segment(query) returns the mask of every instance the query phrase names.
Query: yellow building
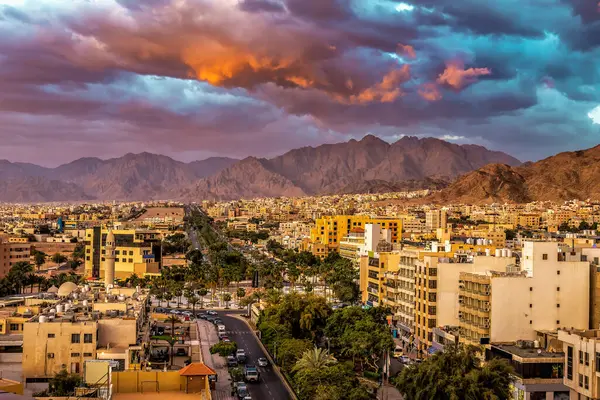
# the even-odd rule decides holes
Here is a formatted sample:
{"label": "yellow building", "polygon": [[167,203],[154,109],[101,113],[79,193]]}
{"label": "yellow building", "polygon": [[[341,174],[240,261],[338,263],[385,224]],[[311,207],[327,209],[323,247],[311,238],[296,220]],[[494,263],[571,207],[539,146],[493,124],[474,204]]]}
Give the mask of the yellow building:
{"label": "yellow building", "polygon": [[[115,279],[125,279],[134,273],[140,276],[159,273],[162,258],[161,249],[161,243],[162,235],[159,231],[151,230],[119,229],[112,230],[115,236],[116,245],[115,256]],[[85,273],[87,277],[104,279],[104,264],[106,252],[105,246],[108,229],[96,227],[86,230],[85,237]]]}
{"label": "yellow building", "polygon": [[26,238],[24,242],[22,238],[2,238],[0,242],[0,278],[6,276],[13,265],[18,262],[29,262],[31,253],[31,245]]}
{"label": "yellow building", "polygon": [[539,214],[535,213],[521,213],[523,214],[519,214],[517,220],[517,224],[523,227],[537,229],[539,229],[541,224],[541,217]]}
{"label": "yellow building", "polygon": [[364,229],[366,224],[378,224],[383,229],[389,229],[391,233],[391,239],[392,243],[397,243],[401,240],[402,230],[402,220],[397,218],[391,218],[379,217],[373,218],[367,215],[339,215],[319,218],[315,221],[315,225],[311,230],[311,241],[314,247],[312,253],[323,258],[331,251],[338,251],[340,242],[354,229],[359,228]]}

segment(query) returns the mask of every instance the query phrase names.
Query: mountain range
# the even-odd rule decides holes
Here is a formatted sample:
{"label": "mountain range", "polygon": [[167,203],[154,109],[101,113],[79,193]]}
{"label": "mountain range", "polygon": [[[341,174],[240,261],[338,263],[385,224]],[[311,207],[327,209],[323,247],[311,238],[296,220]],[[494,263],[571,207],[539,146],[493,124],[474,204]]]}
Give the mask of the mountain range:
{"label": "mountain range", "polygon": [[248,157],[242,160],[220,157],[186,163],[180,162],[166,156],[148,153],[130,154],[106,160],[95,158],[82,158],[54,168],[46,168],[34,164],[0,161],[0,202],[37,202],[60,201],[171,199],[190,201],[209,199],[226,200],[242,198],[312,195],[322,194],[375,192],[427,188],[440,189],[461,175],[493,163],[506,165],[510,168],[520,165],[520,161],[502,152],[491,151],[483,147],[474,145],[459,145],[432,138],[404,137],[391,144],[368,134],[362,140],[295,149],[280,156],[268,159],[264,158]]}
{"label": "mountain range", "polygon": [[430,203],[462,203],[466,204],[485,203],[525,203],[533,201],[561,201],[577,199],[581,200],[590,199],[600,199],[600,145],[589,149],[570,152],[564,152],[533,163],[525,163],[519,166],[500,164],[490,164],[462,176],[446,188],[421,200]]}

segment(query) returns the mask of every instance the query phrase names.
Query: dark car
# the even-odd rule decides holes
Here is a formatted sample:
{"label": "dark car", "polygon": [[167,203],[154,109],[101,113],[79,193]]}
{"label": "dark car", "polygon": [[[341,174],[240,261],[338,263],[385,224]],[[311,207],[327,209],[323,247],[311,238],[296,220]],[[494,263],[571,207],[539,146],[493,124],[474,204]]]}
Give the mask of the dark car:
{"label": "dark car", "polygon": [[237,360],[235,356],[230,355],[230,356],[227,357],[227,366],[230,367],[237,367],[238,365],[238,364]]}
{"label": "dark car", "polygon": [[186,349],[182,348],[178,348],[176,351],[176,356],[187,356],[187,352]]}
{"label": "dark car", "polygon": [[222,320],[219,318],[217,318],[212,321],[215,325],[219,325],[222,324]]}

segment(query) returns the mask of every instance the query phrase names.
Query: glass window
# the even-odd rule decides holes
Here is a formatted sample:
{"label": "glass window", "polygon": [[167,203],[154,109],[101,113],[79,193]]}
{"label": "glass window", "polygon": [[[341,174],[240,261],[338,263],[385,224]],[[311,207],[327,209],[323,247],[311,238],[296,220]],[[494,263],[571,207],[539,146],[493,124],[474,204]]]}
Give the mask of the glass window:
{"label": "glass window", "polygon": [[91,334],[84,334],[84,343],[92,343],[93,341],[93,335]]}
{"label": "glass window", "polygon": [[48,338],[55,338],[55,334],[53,333],[48,333]]}
{"label": "glass window", "polygon": [[80,343],[80,334],[72,334],[71,337],[71,343]]}

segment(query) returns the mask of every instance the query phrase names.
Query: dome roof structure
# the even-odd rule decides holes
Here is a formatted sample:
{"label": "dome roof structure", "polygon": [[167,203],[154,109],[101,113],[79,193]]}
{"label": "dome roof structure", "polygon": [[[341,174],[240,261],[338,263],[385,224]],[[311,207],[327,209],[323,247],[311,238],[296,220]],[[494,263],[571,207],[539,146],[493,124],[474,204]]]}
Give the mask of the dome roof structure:
{"label": "dome roof structure", "polygon": [[78,289],[78,287],[75,283],[71,282],[65,282],[59,287],[58,292],[57,291],[58,296],[65,297],[70,295],[70,294]]}

